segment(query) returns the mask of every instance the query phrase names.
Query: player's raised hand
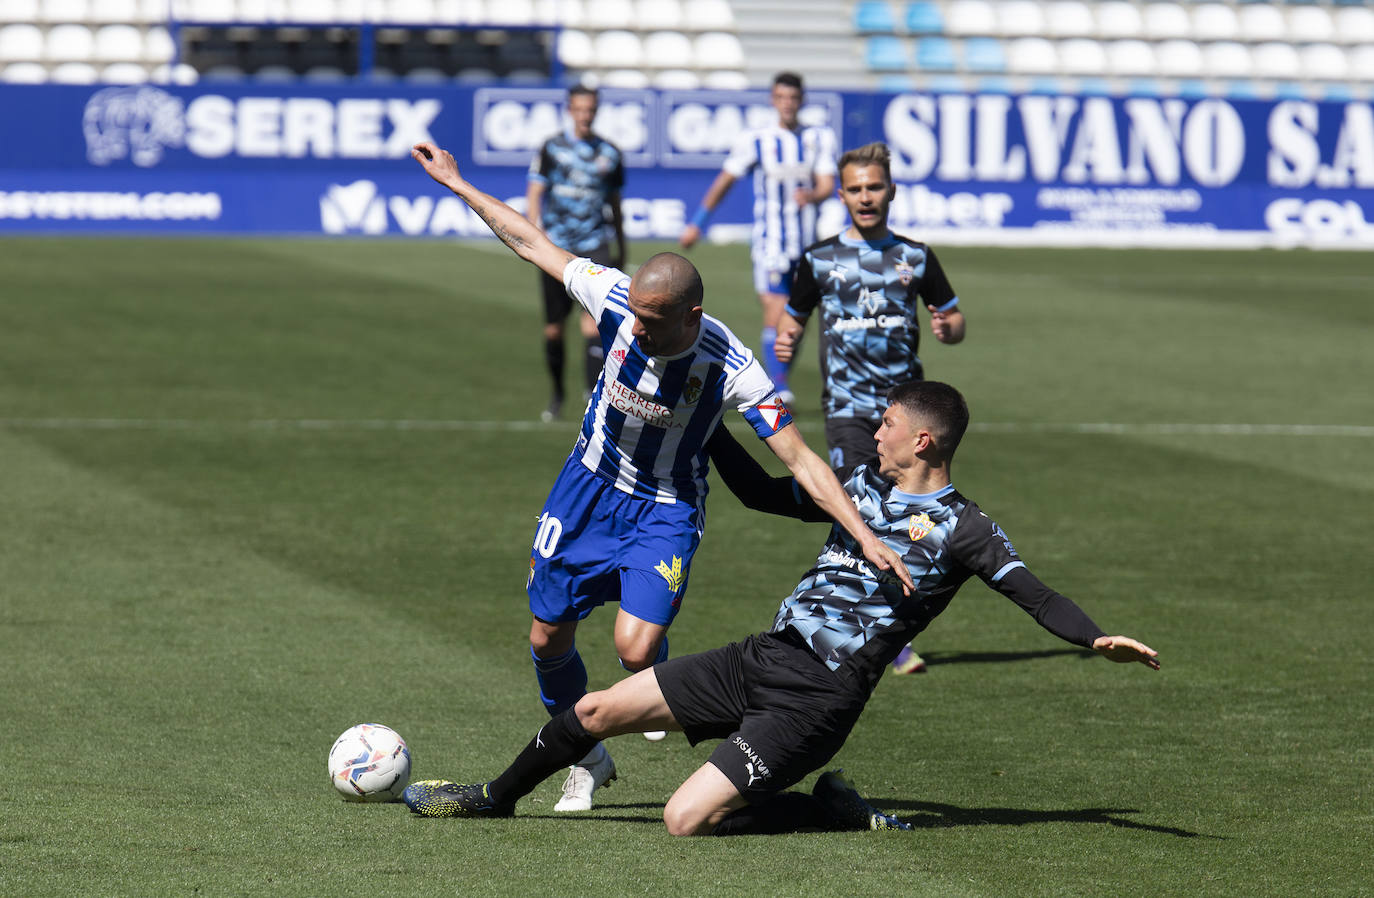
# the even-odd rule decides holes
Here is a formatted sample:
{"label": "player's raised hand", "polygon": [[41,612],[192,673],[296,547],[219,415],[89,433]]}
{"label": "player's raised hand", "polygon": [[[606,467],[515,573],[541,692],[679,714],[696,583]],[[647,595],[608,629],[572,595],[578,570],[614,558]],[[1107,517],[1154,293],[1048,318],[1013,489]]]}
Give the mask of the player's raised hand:
{"label": "player's raised hand", "polygon": [[699,239],[701,235],[701,230],[697,225],[689,223],[684,228],[679,239],[679,244],[685,249],[691,248]]}
{"label": "player's raised hand", "polygon": [[1119,663],[1139,662],[1155,670],[1161,669],[1157,658],[1158,654],[1155,650],[1132,638],[1124,636],[1103,636],[1096,639],[1092,645],[1092,649],[1112,661]]}
{"label": "player's raised hand", "polygon": [[431,142],[420,142],[412,147],[411,155],[436,182],[451,187],[460,182],[461,178],[455,159],[451,154]]}

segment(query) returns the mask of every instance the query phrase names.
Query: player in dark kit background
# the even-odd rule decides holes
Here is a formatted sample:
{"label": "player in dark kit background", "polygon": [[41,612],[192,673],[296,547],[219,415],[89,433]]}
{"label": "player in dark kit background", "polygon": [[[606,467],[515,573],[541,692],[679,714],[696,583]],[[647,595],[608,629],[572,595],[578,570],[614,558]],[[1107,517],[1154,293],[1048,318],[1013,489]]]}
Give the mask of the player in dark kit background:
{"label": "player in dark kit background", "polygon": [[[808,319],[817,308],[821,309],[820,362],[825,429],[831,464],[842,481],[860,465],[876,461],[875,439],[888,393],[896,384],[924,378],[923,366],[918,353],[921,327],[918,312],[923,301],[930,314],[932,335],[943,344],[961,343],[966,327],[959,300],[933,250],[925,244],[890,232],[887,216],[894,193],[888,148],[880,142],[847,151],[840,159],[840,195],[851,216],[851,226],[841,234],[808,247],[799,262],[788,305],[779,325],[776,351],[780,360],[792,359]],[[926,662],[910,647],[897,658],[894,668],[900,673],[924,672]]]}
{"label": "player in dark kit background", "polygon": [[[427,817],[493,817],[513,815],[516,801],[603,738],[650,729],[682,730],[693,744],[709,738],[722,739],[709,758],[676,790],[663,811],[672,835],[759,833],[815,829],[903,828],[895,819],[876,811],[836,774],[822,774],[811,794],[783,791],[831,759],[845,741],[882,674],[901,648],[947,606],[960,586],[973,575],[1023,608],[1045,629],[1074,644],[1089,647],[1113,661],[1159,668],[1156,651],[1132,638],[1106,635],[1073,601],[1051,589],[1028,571],[1006,534],[978,506],[955,489],[950,479],[951,461],[968,424],[968,409],[957,390],[939,382],[912,382],[895,387],[877,436],[877,468],[860,467],[844,486],[871,532],[900,557],[917,589],[907,595],[894,575],[867,562],[852,536],[835,525],[814,565],[782,604],[770,631],[721,648],[658,663],[600,692],[590,693],[546,724],[502,774],[489,782],[463,785],[435,780],[412,783],[403,796],[411,811]],[[760,488],[792,492],[786,478],[779,478]]]}
{"label": "player in dark kit background", "polygon": [[[577,85],[568,92],[567,109],[572,128],[547,140],[529,169],[526,198],[526,217],[543,231],[556,246],[611,268],[622,268],[626,258],[626,241],[620,203],[625,178],[622,154],[616,146],[592,131],[598,108],[598,94],[591,88]],[[550,403],[541,416],[545,422],[559,417],[565,397],[564,374],[565,360],[564,337],[565,321],[575,306],[560,280],[541,272],[540,281],[545,311],[544,350],[552,385]],[[584,378],[588,393],[595,387],[603,361],[603,351],[596,323],[583,311],[578,316],[585,344]]]}

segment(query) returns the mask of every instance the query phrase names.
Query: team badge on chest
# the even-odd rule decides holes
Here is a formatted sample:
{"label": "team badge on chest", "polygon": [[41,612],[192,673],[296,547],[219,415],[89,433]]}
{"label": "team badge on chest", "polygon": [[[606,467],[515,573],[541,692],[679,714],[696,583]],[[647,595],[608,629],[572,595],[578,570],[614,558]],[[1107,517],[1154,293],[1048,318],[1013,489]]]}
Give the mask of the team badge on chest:
{"label": "team badge on chest", "polygon": [[914,515],[910,518],[908,526],[908,534],[913,542],[919,541],[931,532],[935,525],[927,513],[922,512],[919,516]]}

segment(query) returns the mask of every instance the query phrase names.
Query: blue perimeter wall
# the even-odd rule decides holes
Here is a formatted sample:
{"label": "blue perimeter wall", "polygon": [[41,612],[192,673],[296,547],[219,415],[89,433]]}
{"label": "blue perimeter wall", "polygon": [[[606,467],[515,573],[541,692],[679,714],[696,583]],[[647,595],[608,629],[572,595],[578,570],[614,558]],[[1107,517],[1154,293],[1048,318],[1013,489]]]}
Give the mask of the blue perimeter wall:
{"label": "blue perimeter wall", "polygon": [[[562,89],[379,84],[295,85],[203,82],[193,86],[0,85],[0,233],[146,233],[491,236],[463,204],[429,180],[408,156],[411,144],[428,138],[453,152],[466,176],[492,194],[522,205],[527,167],[541,141],[561,128]],[[890,94],[811,91],[803,118],[831,124],[845,149],[880,139],[890,144],[897,190],[892,228],[932,242],[1005,245],[1290,246],[1374,248],[1374,115],[1368,102],[982,94]],[[766,91],[670,91],[606,89],[596,128],[625,151],[628,168],[624,212],[631,239],[675,239],[742,129],[773,119]],[[714,239],[743,239],[751,216],[752,190],[741,182],[712,219]],[[822,233],[834,233],[846,224],[843,206],[834,198],[823,206]]]}

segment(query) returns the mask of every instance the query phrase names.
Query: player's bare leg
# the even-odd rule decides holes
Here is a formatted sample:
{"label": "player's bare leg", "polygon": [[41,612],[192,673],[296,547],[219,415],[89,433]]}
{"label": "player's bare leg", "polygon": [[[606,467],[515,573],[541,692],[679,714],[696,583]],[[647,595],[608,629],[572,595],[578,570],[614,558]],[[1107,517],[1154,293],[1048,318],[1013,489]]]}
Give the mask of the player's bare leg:
{"label": "player's bare leg", "polygon": [[743,807],[747,803],[727,776],[711,763],[707,762],[695,771],[670,798],[664,810],[665,825],[672,836],[709,835],[717,824],[731,812]]}
{"label": "player's bare leg", "polygon": [[[623,667],[631,671],[641,671],[666,658],[666,625],[654,624],[636,617],[621,609],[617,616],[614,635],[617,653]],[[666,737],[666,730],[655,728],[644,732],[645,738],[651,741],[659,741]]]}

